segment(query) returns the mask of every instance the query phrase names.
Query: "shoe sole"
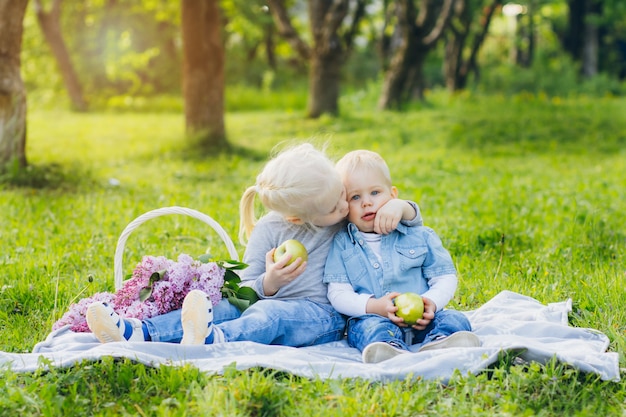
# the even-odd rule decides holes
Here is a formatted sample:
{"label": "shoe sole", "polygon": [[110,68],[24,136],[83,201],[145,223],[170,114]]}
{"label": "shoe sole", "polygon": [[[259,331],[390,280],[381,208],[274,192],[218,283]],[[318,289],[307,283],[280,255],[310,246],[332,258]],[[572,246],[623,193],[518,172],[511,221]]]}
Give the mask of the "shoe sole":
{"label": "shoe sole", "polygon": [[208,327],[209,321],[212,321],[212,315],[208,311],[207,304],[208,302],[206,294],[197,290],[192,290],[185,298],[182,306],[181,317],[183,332],[183,336],[181,342],[182,345],[201,345],[205,344],[205,340],[208,335]]}
{"label": "shoe sole", "polygon": [[427,344],[421,347],[417,352],[422,352],[432,350],[451,348],[458,347],[480,347],[480,342],[479,337],[470,332],[466,331],[461,331],[452,334],[444,339],[438,341],[434,341]]}
{"label": "shoe sole", "polygon": [[107,343],[120,341],[124,340],[116,323],[112,320],[109,311],[102,304],[96,304],[88,307],[86,314],[86,319],[89,327],[92,332],[101,343]]}
{"label": "shoe sole", "polygon": [[364,363],[377,363],[382,362],[402,354],[408,353],[409,352],[399,349],[395,348],[387,343],[383,342],[376,342],[364,349],[362,359]]}

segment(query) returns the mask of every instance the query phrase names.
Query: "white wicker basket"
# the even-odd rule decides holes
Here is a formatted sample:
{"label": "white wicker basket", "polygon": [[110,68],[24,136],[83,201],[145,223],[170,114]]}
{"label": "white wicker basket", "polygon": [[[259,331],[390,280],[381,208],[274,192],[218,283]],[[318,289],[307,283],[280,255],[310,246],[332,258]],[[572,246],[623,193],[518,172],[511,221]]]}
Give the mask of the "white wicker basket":
{"label": "white wicker basket", "polygon": [[214,219],[207,215],[196,210],[189,208],[174,206],[156,209],[145,213],[128,224],[120,236],[117,245],[114,257],[114,268],[115,290],[118,290],[123,285],[123,272],[122,263],[125,244],[130,234],[139,226],[149,220],[158,217],[169,214],[181,214],[193,217],[206,223],[216,231],[226,245],[231,259],[239,261],[239,257],[235,247],[230,237],[221,226]]}

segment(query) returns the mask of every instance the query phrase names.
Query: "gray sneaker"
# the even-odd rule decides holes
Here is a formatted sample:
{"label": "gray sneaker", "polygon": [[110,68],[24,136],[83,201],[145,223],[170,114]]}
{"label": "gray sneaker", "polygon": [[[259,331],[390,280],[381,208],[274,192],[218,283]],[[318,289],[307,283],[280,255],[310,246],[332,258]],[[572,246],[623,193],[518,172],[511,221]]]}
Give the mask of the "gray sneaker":
{"label": "gray sneaker", "polygon": [[418,352],[441,349],[459,347],[479,347],[481,343],[479,338],[474,333],[467,331],[460,331],[450,335],[450,336],[440,338],[421,346]]}
{"label": "gray sneaker", "polygon": [[378,363],[392,358],[401,354],[409,353],[409,351],[396,347],[388,343],[384,342],[375,342],[366,346],[362,353],[362,359],[364,363]]}

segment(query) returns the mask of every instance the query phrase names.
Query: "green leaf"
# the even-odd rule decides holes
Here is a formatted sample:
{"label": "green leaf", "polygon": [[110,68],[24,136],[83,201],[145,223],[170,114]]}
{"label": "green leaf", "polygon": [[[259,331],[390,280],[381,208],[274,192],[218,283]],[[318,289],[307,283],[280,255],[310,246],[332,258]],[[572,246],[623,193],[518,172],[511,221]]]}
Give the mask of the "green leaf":
{"label": "green leaf", "polygon": [[237,283],[241,282],[241,278],[234,272],[230,270],[225,270],[224,279],[226,281],[230,282]]}
{"label": "green leaf", "polygon": [[143,302],[147,300],[151,295],[153,290],[153,288],[150,284],[150,286],[147,286],[141,289],[139,293],[139,298],[141,302]]}
{"label": "green leaf", "polygon": [[163,278],[166,272],[166,270],[155,271],[150,277],[149,280],[150,286]]}
{"label": "green leaf", "polygon": [[234,297],[229,297],[227,298],[229,302],[235,306],[242,312],[246,310],[250,305],[250,302],[247,300],[237,298],[233,296]]}
{"label": "green leaf", "polygon": [[[224,269],[224,283],[221,290],[222,297],[226,299],[232,304],[236,306],[242,312],[259,299],[253,288],[239,286],[241,279],[238,274],[233,271],[242,270],[248,267],[248,264],[235,260],[219,260],[214,262],[220,267]],[[212,261],[210,254],[204,254],[197,257],[200,262],[207,263]]]}
{"label": "green leaf", "polygon": [[205,253],[207,254],[203,254],[197,257],[198,260],[203,263],[207,263],[211,262],[212,258],[212,255],[209,253]]}
{"label": "green leaf", "polygon": [[238,291],[237,292],[237,297],[240,298],[244,299],[249,300],[251,304],[259,300],[257,293],[252,288],[248,287],[240,287]]}
{"label": "green leaf", "polygon": [[235,282],[229,281],[225,281],[223,285],[223,287],[231,289],[235,291],[239,288],[238,284]]}
{"label": "green leaf", "polygon": [[234,260],[222,260],[224,261],[219,261],[217,262],[218,266],[219,266],[228,270],[240,270],[244,269],[249,265],[242,262]]}

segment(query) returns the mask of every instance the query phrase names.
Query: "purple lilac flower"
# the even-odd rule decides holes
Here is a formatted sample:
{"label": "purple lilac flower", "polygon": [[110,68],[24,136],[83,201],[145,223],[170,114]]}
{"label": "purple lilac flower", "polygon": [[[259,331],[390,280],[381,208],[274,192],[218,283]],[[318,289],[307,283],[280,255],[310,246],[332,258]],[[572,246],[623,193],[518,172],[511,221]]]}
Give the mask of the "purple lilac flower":
{"label": "purple lilac flower", "polygon": [[98,301],[113,304],[113,294],[106,292],[99,292],[90,297],[84,298],[77,303],[73,304],[68,311],[58,321],[54,323],[52,329],[56,330],[64,326],[69,325],[71,330],[75,332],[88,332],[89,330],[85,318],[86,311],[89,305]]}
{"label": "purple lilac flower", "polygon": [[[207,294],[214,305],[222,299],[221,290],[224,283],[224,269],[219,267],[216,263],[202,263],[185,254],[181,254],[175,262],[164,257],[144,256],[135,268],[132,275],[115,294],[107,293],[98,293],[70,306],[69,311],[53,325],[53,330],[69,324],[74,332],[89,332],[85,317],[87,306],[96,301],[108,302],[121,317],[144,319],[167,313],[181,308],[184,298],[188,292],[194,289],[202,290]],[[149,297],[143,302],[139,299],[141,290],[152,285],[152,291]],[[150,278],[154,272],[165,271],[160,280],[150,283]]]}

